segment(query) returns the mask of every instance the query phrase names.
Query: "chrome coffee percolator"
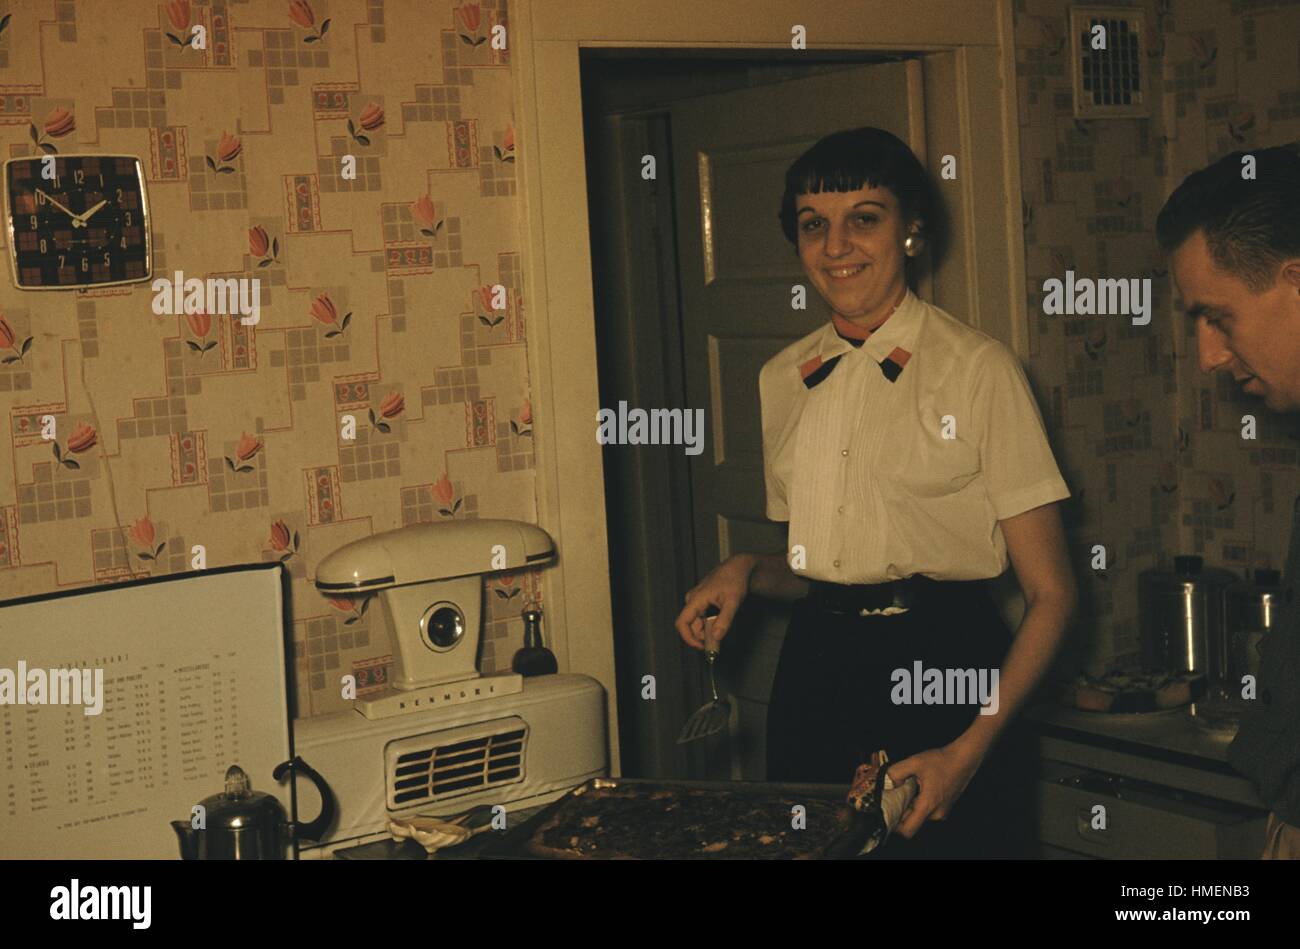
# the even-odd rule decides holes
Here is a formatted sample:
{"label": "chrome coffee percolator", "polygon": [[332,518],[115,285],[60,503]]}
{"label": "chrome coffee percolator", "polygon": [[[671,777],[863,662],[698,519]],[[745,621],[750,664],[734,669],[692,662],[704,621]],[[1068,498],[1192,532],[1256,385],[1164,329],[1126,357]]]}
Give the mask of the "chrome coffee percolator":
{"label": "chrome coffee percolator", "polygon": [[319,840],[334,819],[335,805],[333,794],[321,776],[297,757],[278,765],[271,776],[278,782],[291,772],[300,772],[310,779],[320,793],[322,805],[320,815],[311,823],[291,822],[283,804],[270,793],[252,791],[247,774],[235,764],[226,771],[224,791],[210,796],[199,803],[202,820],[173,821],[172,826],[178,837],[182,858],[188,860],[284,860],[289,845],[296,839]]}
{"label": "chrome coffee percolator", "polygon": [[1226,626],[1226,588],[1238,578],[1228,570],[1205,567],[1200,556],[1175,556],[1173,570],[1148,569],[1139,575],[1139,591],[1141,650],[1143,666],[1151,670],[1160,670],[1174,674],[1193,673],[1206,675],[1207,679],[1222,678],[1226,660],[1222,655],[1214,657],[1214,645],[1223,643]]}

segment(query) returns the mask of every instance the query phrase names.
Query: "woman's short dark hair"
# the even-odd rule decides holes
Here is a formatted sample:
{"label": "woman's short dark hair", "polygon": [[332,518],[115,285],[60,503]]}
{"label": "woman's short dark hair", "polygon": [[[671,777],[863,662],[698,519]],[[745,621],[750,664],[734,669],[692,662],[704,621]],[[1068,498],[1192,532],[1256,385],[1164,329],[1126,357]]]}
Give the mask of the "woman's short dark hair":
{"label": "woman's short dark hair", "polygon": [[[1168,254],[1176,250],[1198,229],[1203,230],[1211,256],[1217,267],[1238,277],[1255,293],[1271,286],[1282,261],[1300,256],[1300,142],[1257,150],[1233,152],[1184,179],[1167,200],[1156,221],[1157,240]],[[1254,178],[1243,178],[1243,159],[1248,155],[1254,157]]]}
{"label": "woman's short dark hair", "polygon": [[917,220],[923,221],[923,234],[935,254],[943,237],[942,206],[930,175],[906,144],[888,131],[870,126],[833,133],[821,139],[796,160],[786,172],[784,193],[779,217],[785,237],[798,248],[796,200],[799,194],[854,191],[866,187],[885,187],[898,198],[905,225]]}

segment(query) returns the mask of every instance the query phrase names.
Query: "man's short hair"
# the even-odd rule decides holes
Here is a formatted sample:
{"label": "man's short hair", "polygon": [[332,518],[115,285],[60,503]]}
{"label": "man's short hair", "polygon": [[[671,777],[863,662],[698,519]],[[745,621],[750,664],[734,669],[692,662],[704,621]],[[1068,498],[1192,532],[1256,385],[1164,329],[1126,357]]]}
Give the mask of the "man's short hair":
{"label": "man's short hair", "polygon": [[[1157,240],[1165,252],[1172,253],[1198,229],[1203,230],[1215,266],[1238,277],[1255,293],[1271,287],[1282,261],[1300,256],[1300,141],[1285,145],[1249,151],[1237,151],[1188,176],[1168,198],[1156,221]],[[1242,178],[1244,156],[1255,158],[1255,178]]]}

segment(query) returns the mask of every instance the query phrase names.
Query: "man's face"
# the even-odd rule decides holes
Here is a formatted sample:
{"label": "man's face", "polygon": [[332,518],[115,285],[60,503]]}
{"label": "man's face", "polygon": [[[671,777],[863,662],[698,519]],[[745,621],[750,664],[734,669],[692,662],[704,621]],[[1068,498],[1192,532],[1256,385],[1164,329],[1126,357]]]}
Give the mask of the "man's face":
{"label": "man's face", "polygon": [[864,188],[849,192],[804,193],[796,197],[798,253],[808,278],[836,313],[849,320],[873,314],[894,304],[904,285],[904,250],[905,228],[897,198],[888,188]]}
{"label": "man's face", "polygon": [[1202,372],[1228,371],[1243,387],[1243,391],[1263,397],[1266,406],[1275,411],[1300,411],[1300,285],[1300,260],[1285,263],[1271,287],[1256,294],[1237,277],[1219,268],[1213,261],[1203,231],[1197,229],[1172,255],[1172,269],[1186,315],[1195,319],[1199,362]]}

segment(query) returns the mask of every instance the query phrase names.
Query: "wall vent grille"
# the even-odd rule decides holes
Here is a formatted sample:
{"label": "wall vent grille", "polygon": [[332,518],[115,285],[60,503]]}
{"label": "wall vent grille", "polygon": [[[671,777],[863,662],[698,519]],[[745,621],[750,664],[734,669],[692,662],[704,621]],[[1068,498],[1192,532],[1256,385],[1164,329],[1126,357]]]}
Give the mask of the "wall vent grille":
{"label": "wall vent grille", "polygon": [[[1145,15],[1142,11],[1129,8],[1080,6],[1071,8],[1071,42],[1073,53],[1073,74],[1074,114],[1077,119],[1149,116],[1149,103],[1144,91],[1148,61]],[[1094,35],[1098,26],[1104,29],[1105,49],[1094,49]]]}

